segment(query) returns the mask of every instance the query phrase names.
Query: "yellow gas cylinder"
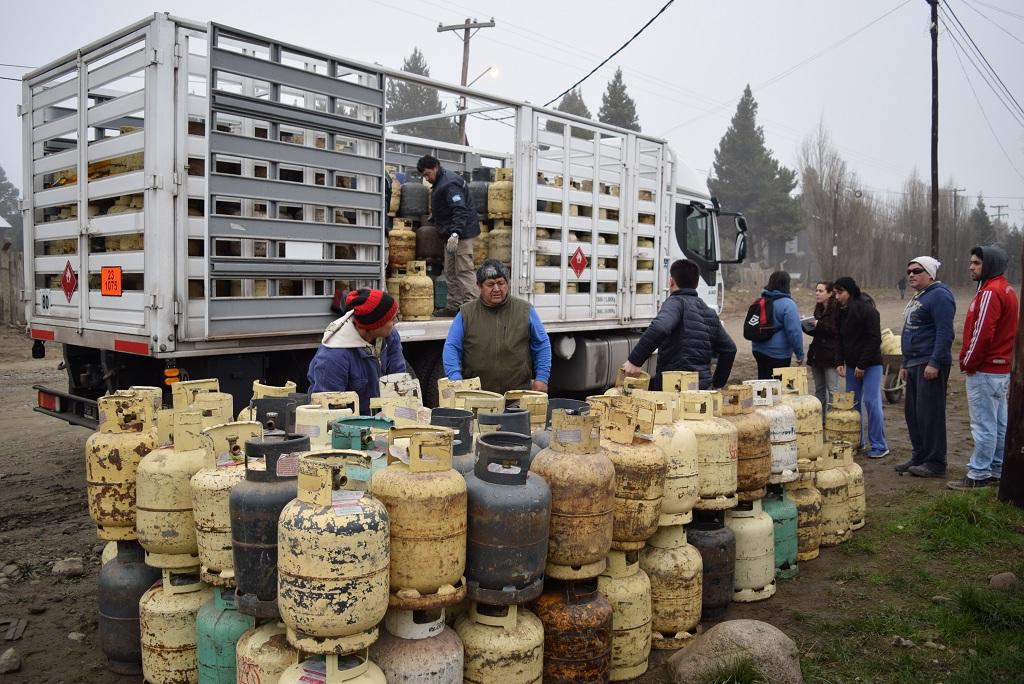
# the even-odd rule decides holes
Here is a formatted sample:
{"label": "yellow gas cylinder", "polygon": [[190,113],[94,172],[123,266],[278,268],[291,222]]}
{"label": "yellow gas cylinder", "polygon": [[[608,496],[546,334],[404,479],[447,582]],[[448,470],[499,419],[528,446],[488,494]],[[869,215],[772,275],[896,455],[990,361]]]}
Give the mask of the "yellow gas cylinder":
{"label": "yellow gas cylinder", "polygon": [[586,415],[574,415],[562,409],[552,410],[550,445],[538,453],[532,462],[530,470],[544,478],[551,490],[551,510],[546,574],[559,579],[584,579],[598,576],[605,568],[605,558],[611,547],[615,504],[615,468],[601,444],[598,417]]}
{"label": "yellow gas cylinder", "polygon": [[456,620],[455,629],[464,646],[464,683],[472,684],[541,684],[543,673],[543,656],[544,634],[543,625],[538,617],[524,608],[515,605],[505,606],[492,606],[470,602],[467,612]]}
{"label": "yellow gas cylinder", "polygon": [[662,374],[662,390],[672,392],[679,393],[685,391],[696,391],[700,389],[699,382],[699,373],[694,371],[664,371]]}
{"label": "yellow gas cylinder", "polygon": [[698,510],[722,510],[731,508],[736,505],[738,435],[735,427],[729,422],[717,416],[716,412],[720,410],[720,393],[709,391],[687,391],[681,393],[682,417],[695,436],[698,446],[699,494],[694,508]]}
{"label": "yellow gas cylinder", "polygon": [[217,425],[232,422],[233,412],[233,398],[231,394],[215,391],[217,392],[204,392],[196,395],[191,408],[201,413],[203,429]]}
{"label": "yellow gas cylinder", "polygon": [[409,262],[416,258],[416,235],[409,221],[402,219],[394,219],[387,238],[388,246],[388,268],[393,269],[405,269]]}
{"label": "yellow gas cylinder", "polygon": [[647,372],[642,371],[636,376],[626,376],[621,367],[617,372],[615,383],[613,387],[606,390],[605,395],[614,396],[628,396],[635,390],[649,390],[651,377]]}
{"label": "yellow gas cylinder", "polygon": [[236,681],[240,684],[265,684],[276,683],[287,668],[300,661],[300,653],[287,642],[285,624],[275,620],[253,627],[241,635],[236,646]]}
{"label": "yellow gas cylinder", "polygon": [[791,406],[782,402],[782,388],[780,380],[748,380],[743,383],[752,386],[755,410],[769,420],[771,440],[771,473],[768,483],[779,484],[795,480],[798,473],[798,452],[796,430],[796,414]]}
{"label": "yellow gas cylinder", "polygon": [[439,407],[444,408],[456,408],[454,404],[455,398],[455,391],[463,389],[481,390],[480,380],[478,377],[453,380],[445,377],[439,379],[437,385],[438,389]]}
{"label": "yellow gas cylinder", "polygon": [[137,515],[136,524],[138,540],[146,551],[146,564],[156,567],[177,569],[198,567],[199,563],[197,543],[190,485],[190,480],[206,463],[206,452],[200,439],[202,417],[198,411],[183,411],[174,413],[173,444],[152,450],[140,463],[137,475]]}
{"label": "yellow gas cylinder", "polygon": [[749,385],[730,385],[722,391],[723,399],[723,418],[732,424],[737,430],[737,496],[739,501],[750,501],[762,498],[766,493],[766,489],[771,473],[771,433],[768,419],[754,411],[753,390]]}
{"label": "yellow gas cylinder", "polygon": [[252,395],[249,407],[242,409],[237,417],[237,421],[250,421],[256,419],[256,411],[254,402],[259,399],[271,397],[287,397],[291,394],[296,392],[297,386],[295,382],[291,381],[287,381],[284,385],[276,386],[262,383],[258,380],[254,380],[252,384]]}
{"label": "yellow gas cylinder", "polygon": [[495,180],[489,184],[487,194],[488,218],[493,219],[512,219],[512,201],[513,193],[512,168],[498,168],[495,174]]}
{"label": "yellow gas cylinder", "polygon": [[681,525],[659,527],[640,554],[640,565],[650,578],[652,607],[652,647],[659,650],[680,648],[697,633],[702,607],[703,562],[699,550],[687,543],[685,527]]}
{"label": "yellow gas cylinder", "polygon": [[370,411],[371,415],[391,421],[398,427],[405,427],[421,425],[426,425],[430,424],[431,409],[423,407],[419,398],[411,396],[407,397],[375,397],[370,400]]}
{"label": "yellow gas cylinder", "polygon": [[822,497],[814,484],[814,473],[800,473],[797,479],[786,484],[786,489],[791,499],[797,507],[798,513],[798,549],[797,558],[798,562],[813,560],[819,556],[821,538],[822,504]]}
{"label": "yellow gas cylinder", "polygon": [[453,604],[465,597],[464,571],[466,559],[468,498],[465,478],[452,468],[453,430],[424,427],[392,428],[389,432],[389,465],[371,476],[371,492],[385,505],[390,523],[390,606],[404,610],[428,610]]}
{"label": "yellow gas cylinder", "polygon": [[855,448],[861,444],[861,413],[855,409],[855,394],[851,392],[834,392],[831,398],[831,405],[825,416],[824,442],[829,444],[837,440],[844,440],[850,442]]}
{"label": "yellow gas cylinder", "polygon": [[401,189],[402,185],[394,174],[393,169],[389,171],[391,190],[391,194],[387,212],[388,216],[394,217],[398,215],[401,202]]}
{"label": "yellow gas cylinder", "polygon": [[506,265],[511,264],[512,256],[512,230],[508,222],[498,221],[494,226],[488,235],[488,257],[499,261]]}
{"label": "yellow gas cylinder", "polygon": [[605,410],[602,417],[601,444],[615,468],[615,502],[612,549],[622,551],[640,550],[657,529],[660,517],[667,463],[664,452],[649,438],[653,436],[654,426],[655,402],[633,397],[620,408],[614,406]]}
{"label": "yellow gas cylinder", "polygon": [[98,398],[99,431],[89,437],[85,446],[87,495],[89,513],[97,528],[97,536],[102,540],[131,540],[136,538],[136,475],[141,459],[156,447],[156,434],[153,428],[153,409],[149,399],[130,390]]}
{"label": "yellow gas cylinder", "polygon": [[165,568],[163,572],[163,580],[146,591],[139,600],[139,611],[143,676],[147,684],[178,684],[198,681],[196,618],[200,607],[212,598],[212,590],[201,582],[196,574],[177,574]]}
{"label": "yellow gas cylinder", "polygon": [[387,684],[387,680],[382,670],[370,660],[366,648],[343,655],[330,654],[323,656],[315,656],[291,666],[282,673],[277,684]]}
{"label": "yellow gas cylinder", "polygon": [[163,408],[163,391],[160,387],[135,385],[129,387],[129,391],[133,392],[148,399],[152,405],[154,420],[155,421],[156,412]]}
{"label": "yellow gas cylinder", "polygon": [[740,502],[735,509],[726,511],[725,518],[726,526],[733,531],[736,538],[736,556],[733,601],[740,602],[753,602],[767,599],[774,595],[776,590],[774,555],[774,524],[771,516],[763,511],[762,503],[760,499],[749,502]]}
{"label": "yellow gas cylinder", "polygon": [[667,468],[659,526],[686,524],[692,522],[692,510],[697,501],[699,492],[698,461],[698,448],[696,436],[685,421],[681,419],[681,403],[678,393],[669,391],[637,391],[634,396],[645,399],[650,398],[657,402],[655,416],[654,443],[660,447],[666,456]]}
{"label": "yellow gas cylinder", "polygon": [[638,677],[647,671],[652,637],[652,615],[651,582],[645,571],[640,566],[640,551],[623,552],[613,550],[608,553],[606,570],[598,577],[598,589],[608,600],[612,608],[612,643],[610,681],[623,681]]}
{"label": "yellow gas cylinder", "polygon": [[206,392],[220,392],[218,379],[199,379],[174,382],[171,386],[172,402],[172,407],[176,410],[183,410],[191,407],[195,399],[196,395]]}
{"label": "yellow gas cylinder", "polygon": [[480,233],[477,237],[474,243],[474,247],[473,258],[475,267],[479,267],[482,263],[488,257],[489,245],[488,241],[489,237],[489,232],[487,224],[481,220],[480,225]]}
{"label": "yellow gas cylinder", "polygon": [[354,651],[369,647],[377,637],[377,623],[383,619],[388,605],[389,525],[385,506],[368,493],[345,489],[349,459],[359,459],[367,470],[372,466],[369,456],[363,452],[337,450],[328,454],[309,453],[299,459],[298,496],[283,508],[278,525],[278,605],[289,643],[304,652],[326,654]]}
{"label": "yellow gas cylinder", "polygon": [[860,465],[854,462],[852,445],[848,445],[842,452],[842,460],[839,466],[846,472],[848,479],[848,501],[850,513],[850,530],[860,530],[865,524],[866,512],[866,501],[863,469]]}
{"label": "yellow gas cylinder", "polygon": [[345,397],[321,398],[322,403],[318,402],[296,407],[295,426],[295,432],[307,435],[310,439],[310,448],[314,450],[329,448],[331,444],[331,423],[341,418],[358,414],[359,398],[357,393],[353,392],[331,394],[345,394]]}
{"label": "yellow gas cylinder", "polygon": [[812,472],[822,468],[819,459],[826,454],[823,440],[822,417],[822,407],[820,401],[814,396],[808,394],[807,368],[802,366],[779,368],[775,369],[775,377],[781,380],[783,388],[782,402],[792,407],[796,416],[796,424],[798,459],[798,469],[802,472]]}
{"label": "yellow gas cylinder", "polygon": [[456,389],[452,401],[452,408],[456,408],[470,411],[474,414],[473,427],[474,434],[480,432],[478,417],[481,413],[486,414],[499,414],[505,411],[505,400],[503,395],[483,390],[463,389]]}
{"label": "yellow gas cylinder", "polygon": [[229,588],[234,586],[233,558],[229,501],[231,488],[245,478],[244,445],[247,439],[262,438],[263,428],[257,421],[231,422],[207,428],[202,431],[201,442],[205,451],[205,467],[192,476],[190,484],[201,580],[213,586]]}
{"label": "yellow gas cylinder", "polygon": [[430,320],[434,307],[434,284],[426,273],[426,261],[409,261],[406,276],[401,283],[400,311],[403,320]]}
{"label": "yellow gas cylinder", "polygon": [[849,482],[847,472],[841,467],[834,467],[815,472],[815,486],[822,496],[821,513],[821,536],[820,545],[827,547],[838,545],[852,538],[852,531],[850,527]]}
{"label": "yellow gas cylinder", "polygon": [[173,408],[169,409],[161,409],[156,412],[156,442],[157,446],[163,446],[171,443],[173,435],[174,415],[177,411]]}
{"label": "yellow gas cylinder", "polygon": [[510,390],[505,392],[504,396],[506,408],[513,406],[528,411],[530,418],[531,430],[535,432],[545,430],[548,401],[548,393],[530,390]]}
{"label": "yellow gas cylinder", "polygon": [[401,283],[404,281],[406,274],[405,268],[401,269],[392,269],[390,275],[387,275],[385,280],[386,290],[400,308],[401,288]]}
{"label": "yellow gas cylinder", "polygon": [[[410,373],[403,372],[390,374],[381,376],[378,381],[379,392],[381,397],[411,397],[419,400],[422,406],[422,389],[419,380]],[[353,407],[358,408],[358,401]]]}
{"label": "yellow gas cylinder", "polygon": [[892,329],[886,328],[881,330],[881,351],[884,356],[898,356],[902,355],[901,344],[901,336],[893,334]]}
{"label": "yellow gas cylinder", "polygon": [[359,416],[358,412],[359,402],[358,393],[345,391],[322,391],[310,393],[310,403],[320,405],[330,409],[348,408],[352,411],[352,415]]}

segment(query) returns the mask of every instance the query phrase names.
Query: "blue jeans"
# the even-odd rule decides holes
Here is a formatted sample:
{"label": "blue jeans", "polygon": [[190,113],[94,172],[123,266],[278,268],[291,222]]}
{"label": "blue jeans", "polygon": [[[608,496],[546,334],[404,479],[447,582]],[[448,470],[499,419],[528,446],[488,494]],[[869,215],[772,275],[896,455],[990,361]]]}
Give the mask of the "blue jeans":
{"label": "blue jeans", "polygon": [[967,474],[970,479],[981,480],[993,477],[997,478],[1001,477],[1007,421],[1007,401],[1010,377],[1009,373],[992,374],[979,372],[966,376],[966,390],[971,422],[971,429],[975,447],[967,466]]}
{"label": "blue jeans", "polygon": [[856,407],[867,420],[862,420],[862,424],[866,425],[868,440],[871,450],[878,452],[887,450],[887,444],[884,432],[884,419],[882,409],[882,400],[881,385],[883,373],[883,365],[874,365],[864,369],[864,375],[862,379],[855,378],[855,367],[847,365],[846,370],[846,391],[854,391]]}

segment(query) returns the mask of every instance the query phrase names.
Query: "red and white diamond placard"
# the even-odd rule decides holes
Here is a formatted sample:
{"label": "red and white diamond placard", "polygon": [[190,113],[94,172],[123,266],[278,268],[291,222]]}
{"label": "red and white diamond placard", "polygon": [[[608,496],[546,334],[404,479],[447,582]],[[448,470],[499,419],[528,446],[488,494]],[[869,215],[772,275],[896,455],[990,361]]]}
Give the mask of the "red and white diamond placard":
{"label": "red and white diamond placard", "polygon": [[73,295],[77,287],[77,277],[69,259],[61,275],[60,286],[66,297],[69,304],[72,300]]}
{"label": "red and white diamond placard", "polygon": [[588,264],[588,261],[582,250],[582,248],[578,246],[574,253],[570,256],[568,264],[570,268],[575,274],[579,279],[586,268]]}

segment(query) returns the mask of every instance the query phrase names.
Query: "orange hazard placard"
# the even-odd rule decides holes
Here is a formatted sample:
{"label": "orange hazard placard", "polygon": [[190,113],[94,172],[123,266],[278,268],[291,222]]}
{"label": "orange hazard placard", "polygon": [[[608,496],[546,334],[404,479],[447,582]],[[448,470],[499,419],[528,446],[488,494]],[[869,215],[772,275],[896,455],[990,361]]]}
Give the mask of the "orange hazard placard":
{"label": "orange hazard placard", "polygon": [[119,265],[109,267],[101,267],[101,295],[106,296],[122,296],[122,269]]}

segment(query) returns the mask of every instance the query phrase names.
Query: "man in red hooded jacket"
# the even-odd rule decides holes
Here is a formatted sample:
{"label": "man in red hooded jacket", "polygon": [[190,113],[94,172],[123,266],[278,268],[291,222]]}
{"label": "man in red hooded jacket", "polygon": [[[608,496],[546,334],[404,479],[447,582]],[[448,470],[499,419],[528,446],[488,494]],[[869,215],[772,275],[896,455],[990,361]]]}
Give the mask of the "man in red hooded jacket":
{"label": "man in red hooded jacket", "polygon": [[967,467],[967,474],[963,479],[949,482],[947,487],[958,490],[998,485],[1001,475],[1007,424],[1007,402],[1013,347],[1018,321],[1018,302],[1016,293],[1004,275],[1007,262],[1007,254],[997,245],[972,248],[969,268],[973,279],[979,282],[979,288],[967,312],[959,361],[960,368],[965,377],[973,440],[975,447]]}

